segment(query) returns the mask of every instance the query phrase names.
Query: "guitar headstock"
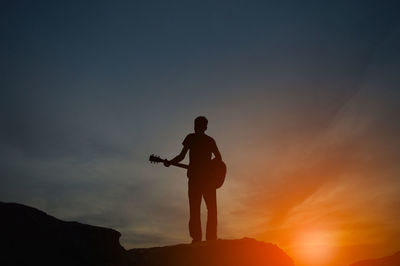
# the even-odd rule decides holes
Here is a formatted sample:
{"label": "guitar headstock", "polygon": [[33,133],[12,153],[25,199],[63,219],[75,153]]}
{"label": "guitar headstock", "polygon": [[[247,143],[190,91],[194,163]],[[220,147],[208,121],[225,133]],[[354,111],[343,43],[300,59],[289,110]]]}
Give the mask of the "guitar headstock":
{"label": "guitar headstock", "polygon": [[161,159],[160,156],[157,156],[153,154],[151,156],[150,154],[149,161],[153,163],[157,163],[164,162],[164,159]]}

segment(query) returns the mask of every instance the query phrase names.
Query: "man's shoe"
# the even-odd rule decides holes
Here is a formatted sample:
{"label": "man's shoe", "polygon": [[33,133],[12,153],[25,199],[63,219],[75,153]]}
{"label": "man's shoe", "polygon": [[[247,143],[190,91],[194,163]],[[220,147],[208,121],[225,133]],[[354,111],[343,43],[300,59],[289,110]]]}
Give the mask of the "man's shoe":
{"label": "man's shoe", "polygon": [[200,243],[201,241],[201,239],[193,239],[191,243],[191,244]]}

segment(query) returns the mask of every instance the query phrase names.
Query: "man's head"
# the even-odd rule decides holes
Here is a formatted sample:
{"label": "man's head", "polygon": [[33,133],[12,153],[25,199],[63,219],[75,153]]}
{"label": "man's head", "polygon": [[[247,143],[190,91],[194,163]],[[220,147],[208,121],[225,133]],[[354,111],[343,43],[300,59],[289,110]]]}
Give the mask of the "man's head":
{"label": "man's head", "polygon": [[194,121],[194,127],[195,133],[204,133],[207,128],[208,121],[206,117],[202,116],[198,116]]}

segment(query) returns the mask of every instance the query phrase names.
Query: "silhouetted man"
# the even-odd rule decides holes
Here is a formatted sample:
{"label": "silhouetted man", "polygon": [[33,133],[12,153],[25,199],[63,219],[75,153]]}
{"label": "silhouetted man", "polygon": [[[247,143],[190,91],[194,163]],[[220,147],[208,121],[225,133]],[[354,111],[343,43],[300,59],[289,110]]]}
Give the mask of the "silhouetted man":
{"label": "silhouetted man", "polygon": [[171,164],[181,162],[185,157],[188,150],[189,152],[189,166],[187,174],[189,179],[188,184],[188,191],[190,211],[189,231],[192,238],[192,243],[197,242],[202,240],[202,236],[200,214],[200,209],[202,197],[204,197],[208,212],[207,219],[206,240],[217,240],[217,215],[216,192],[216,187],[210,179],[210,175],[206,170],[212,159],[212,153],[217,160],[222,160],[221,155],[213,138],[205,134],[205,130],[207,129],[208,120],[203,116],[199,116],[194,121],[194,133],[187,135],[183,142],[183,148],[179,155],[163,164],[168,167]]}

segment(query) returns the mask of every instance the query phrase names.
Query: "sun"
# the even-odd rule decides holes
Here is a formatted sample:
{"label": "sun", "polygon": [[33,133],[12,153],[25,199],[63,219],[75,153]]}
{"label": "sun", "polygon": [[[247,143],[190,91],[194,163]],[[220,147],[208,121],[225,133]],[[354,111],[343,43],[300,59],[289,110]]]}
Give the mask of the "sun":
{"label": "sun", "polygon": [[321,231],[311,231],[305,232],[300,234],[297,241],[298,245],[297,250],[298,256],[301,260],[306,262],[310,265],[323,265],[331,259],[333,250],[331,248],[335,245],[333,235],[328,231]]}

